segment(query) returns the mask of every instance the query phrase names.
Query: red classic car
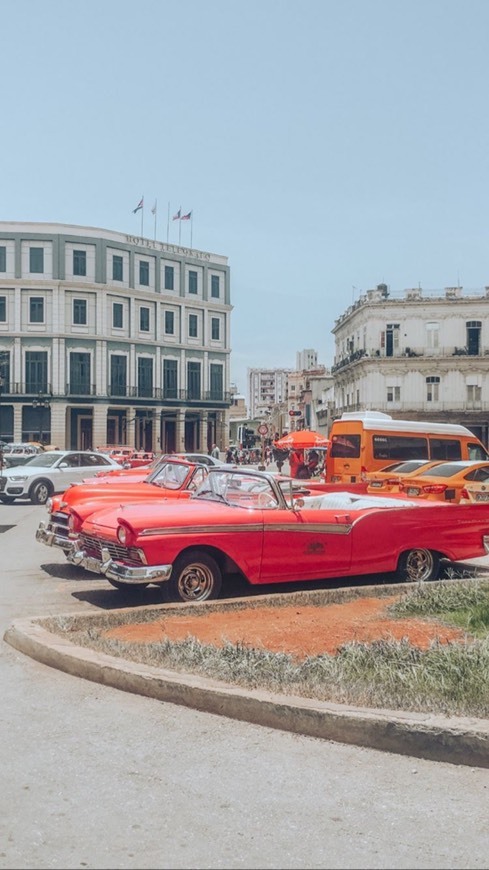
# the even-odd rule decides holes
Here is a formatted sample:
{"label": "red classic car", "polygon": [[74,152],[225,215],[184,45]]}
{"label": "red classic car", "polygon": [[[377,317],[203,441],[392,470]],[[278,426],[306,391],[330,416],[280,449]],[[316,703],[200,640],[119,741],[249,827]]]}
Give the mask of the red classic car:
{"label": "red classic car", "polygon": [[167,460],[156,468],[146,479],[140,482],[122,478],[108,479],[104,483],[103,478],[70,486],[63,494],[49,498],[46,507],[50,515],[47,523],[41,521],[36,532],[36,539],[41,543],[68,551],[71,546],[68,530],[68,521],[71,508],[76,507],[79,516],[84,519],[96,510],[109,505],[119,506],[127,502],[151,501],[156,500],[187,498],[195,491],[208,473],[208,467],[183,460]]}
{"label": "red classic car", "polygon": [[70,528],[75,539],[68,558],[71,563],[105,576],[115,588],[141,588],[150,584],[167,585],[169,598],[176,601],[200,601],[218,597],[224,576],[238,571],[253,585],[391,572],[410,582],[436,579],[442,560],[464,560],[489,554],[489,510],[482,511],[480,505],[455,505],[411,501],[398,496],[383,497],[340,491],[297,497],[292,488],[297,481],[279,479],[271,473],[230,467],[212,469],[190,500],[183,502],[145,503],[113,507],[93,513],[85,521],[72,509]]}

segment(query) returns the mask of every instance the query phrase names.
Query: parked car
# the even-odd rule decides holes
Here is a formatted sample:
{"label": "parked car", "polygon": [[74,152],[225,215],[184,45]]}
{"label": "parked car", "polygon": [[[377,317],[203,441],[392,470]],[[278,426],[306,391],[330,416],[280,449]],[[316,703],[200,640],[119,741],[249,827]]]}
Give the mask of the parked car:
{"label": "parked car", "polygon": [[405,478],[401,478],[399,482],[399,493],[410,498],[459,503],[463,488],[470,482],[481,482],[489,480],[489,461],[472,461],[468,460],[439,463],[434,467],[422,470],[416,475],[409,475]]}
{"label": "parked car", "polygon": [[3,466],[7,468],[25,464],[31,458],[44,452],[42,445],[26,442],[24,443],[11,443],[6,445],[2,448],[3,460]]}
{"label": "parked car", "polygon": [[155,454],[153,452],[143,451],[135,451],[131,455],[123,460],[123,468],[127,469],[132,468],[147,467],[151,465],[155,458]]}
{"label": "parked car", "polygon": [[166,458],[178,456],[192,462],[200,463],[212,467],[217,467],[224,466],[226,463],[219,459],[208,454],[204,453],[178,452],[180,453],[163,454]]}
{"label": "parked car", "polygon": [[120,465],[108,456],[92,451],[79,451],[75,450],[59,451],[53,450],[33,457],[24,465],[20,468],[5,469],[0,476],[0,501],[4,503],[11,503],[20,498],[29,499],[34,504],[45,504],[49,496],[58,492],[62,492],[73,482],[82,480],[90,471],[94,473],[105,468],[116,468]]}
{"label": "parked car", "polygon": [[69,513],[74,510],[79,518],[85,519],[93,512],[105,506],[156,500],[160,502],[164,499],[189,498],[201,483],[208,472],[208,467],[179,459],[173,458],[161,464],[143,481],[122,480],[122,478],[108,479],[104,485],[99,482],[72,485],[63,494],[47,499],[46,506],[50,515],[47,523],[41,521],[36,532],[36,539],[41,543],[68,551],[71,545],[68,528]]}
{"label": "parked car", "polygon": [[477,503],[489,503],[489,481],[485,483],[481,482],[467,482],[465,486],[462,489],[459,502],[460,504]]}
{"label": "parked car", "polygon": [[381,494],[392,491],[399,491],[399,483],[400,479],[408,476],[417,474],[440,463],[439,461],[416,460],[409,460],[407,461],[392,463],[379,471],[367,473],[367,491]]}
{"label": "parked car", "polygon": [[303,581],[395,571],[402,580],[425,581],[437,578],[442,560],[464,560],[489,554],[489,512],[475,505],[453,505],[411,500],[392,495],[383,497],[339,491],[295,498],[292,479],[282,481],[268,472],[228,467],[211,469],[198,490],[186,501],[147,502],[110,507],[93,513],[84,522],[71,515],[71,533],[77,536],[68,557],[69,561],[105,578],[116,588],[133,589],[154,585],[166,585],[170,599],[186,602],[217,598],[226,574],[240,572],[251,585]]}

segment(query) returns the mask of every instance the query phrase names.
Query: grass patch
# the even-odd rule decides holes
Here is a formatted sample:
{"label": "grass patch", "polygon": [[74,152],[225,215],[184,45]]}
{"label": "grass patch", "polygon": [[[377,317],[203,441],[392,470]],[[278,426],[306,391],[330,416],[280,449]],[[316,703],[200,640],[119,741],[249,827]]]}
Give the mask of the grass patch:
{"label": "grass patch", "polygon": [[[222,649],[207,645],[191,637],[179,642],[167,640],[144,644],[133,644],[103,637],[109,621],[107,617],[95,619],[88,628],[82,620],[54,616],[44,623],[51,631],[68,636],[74,643],[137,662],[180,672],[191,672],[238,686],[340,703],[376,708],[398,709],[439,714],[485,717],[489,716],[489,581],[471,579],[422,585],[404,590],[400,600],[389,608],[389,615],[401,617],[413,616],[437,619],[467,630],[466,641],[441,644],[435,641],[426,652],[412,646],[408,641],[378,641],[370,644],[354,642],[344,645],[335,656],[324,654],[299,662],[291,656],[252,648],[244,644],[226,644]],[[135,611],[127,611],[118,621],[137,622]],[[320,606],[321,600],[316,595],[315,602]],[[142,622],[150,617],[140,614]]]}

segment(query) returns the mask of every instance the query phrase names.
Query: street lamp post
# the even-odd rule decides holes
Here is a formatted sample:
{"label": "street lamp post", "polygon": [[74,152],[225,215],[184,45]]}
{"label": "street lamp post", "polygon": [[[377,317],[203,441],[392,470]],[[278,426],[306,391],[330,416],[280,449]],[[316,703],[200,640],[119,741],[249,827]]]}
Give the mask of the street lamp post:
{"label": "street lamp post", "polygon": [[40,391],[37,398],[32,401],[33,408],[39,408],[39,440],[42,445],[44,433],[43,429],[44,415],[44,408],[50,408],[50,401],[48,397],[41,391]]}

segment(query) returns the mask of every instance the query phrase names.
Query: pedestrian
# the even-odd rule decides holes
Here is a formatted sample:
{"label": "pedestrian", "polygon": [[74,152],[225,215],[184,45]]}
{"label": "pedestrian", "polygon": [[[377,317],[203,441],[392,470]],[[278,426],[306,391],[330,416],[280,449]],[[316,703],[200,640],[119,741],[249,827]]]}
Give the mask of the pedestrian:
{"label": "pedestrian", "polygon": [[294,478],[303,478],[308,476],[307,467],[304,461],[304,449],[293,449],[289,456],[290,476]]}
{"label": "pedestrian", "polygon": [[211,456],[214,458],[219,458],[220,454],[220,453],[219,449],[215,443],[212,445]]}

